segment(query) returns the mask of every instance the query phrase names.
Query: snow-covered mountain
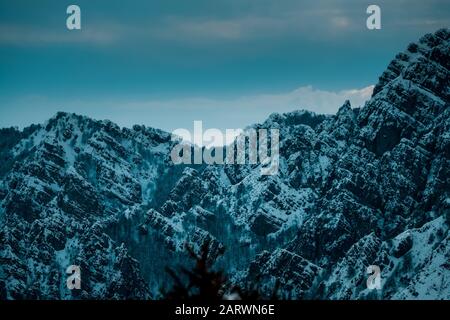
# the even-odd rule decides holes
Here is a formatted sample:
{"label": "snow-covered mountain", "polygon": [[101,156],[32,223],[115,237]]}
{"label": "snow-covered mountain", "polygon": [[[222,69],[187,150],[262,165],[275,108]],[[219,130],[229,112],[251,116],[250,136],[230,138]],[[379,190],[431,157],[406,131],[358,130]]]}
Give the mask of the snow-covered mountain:
{"label": "snow-covered mountain", "polygon": [[[13,128],[0,130],[0,299],[158,299],[171,280],[164,268],[190,264],[184,243],[198,251],[203,244],[209,244],[210,259],[217,259],[217,267],[224,270],[232,283],[242,287],[257,285],[263,297],[269,297],[279,284],[279,297],[289,299],[450,299],[450,30],[442,29],[433,34],[428,34],[396,56],[381,77],[370,100],[360,109],[353,109],[347,101],[334,116],[319,115],[306,111],[272,115],[254,128],[278,128],[280,132],[280,166],[278,175],[262,176],[258,165],[173,165],[169,155],[174,143],[168,133],[146,127],[120,128],[109,121],[95,121],[75,114],[59,113],[43,125],[34,125],[21,131]],[[66,287],[66,267],[78,264],[82,271],[82,290],[71,290]],[[368,265],[377,265],[381,268],[382,290],[369,290],[366,285]]]}

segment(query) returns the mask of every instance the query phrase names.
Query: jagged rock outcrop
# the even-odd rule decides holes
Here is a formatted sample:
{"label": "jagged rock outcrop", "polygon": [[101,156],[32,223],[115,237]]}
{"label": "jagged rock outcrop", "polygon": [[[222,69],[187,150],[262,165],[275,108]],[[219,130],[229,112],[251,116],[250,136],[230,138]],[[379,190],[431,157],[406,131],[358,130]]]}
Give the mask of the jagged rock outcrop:
{"label": "jagged rock outcrop", "polygon": [[[0,131],[0,299],[138,299],[161,298],[160,291],[172,281],[164,271],[165,267],[189,266],[186,246],[197,252],[208,243],[210,258],[228,274],[230,284],[245,287],[256,283],[263,297],[269,297],[279,284],[278,296],[287,299],[450,299],[449,232],[450,202],[450,77],[449,65],[450,31],[444,29],[425,36],[396,57],[381,76],[369,101],[362,108],[353,108],[348,101],[332,116],[317,115],[307,111],[271,115],[265,122],[251,128],[276,128],[280,130],[280,154],[278,175],[261,176],[261,165],[174,165],[169,158],[174,143],[168,133],[145,127],[121,128],[108,121],[96,121],[72,114],[60,113],[43,125],[34,125],[21,131],[13,128]],[[70,265],[80,265],[82,272],[82,290],[67,290],[65,269]],[[382,290],[370,291],[366,286],[368,265],[377,265],[381,268]]]}

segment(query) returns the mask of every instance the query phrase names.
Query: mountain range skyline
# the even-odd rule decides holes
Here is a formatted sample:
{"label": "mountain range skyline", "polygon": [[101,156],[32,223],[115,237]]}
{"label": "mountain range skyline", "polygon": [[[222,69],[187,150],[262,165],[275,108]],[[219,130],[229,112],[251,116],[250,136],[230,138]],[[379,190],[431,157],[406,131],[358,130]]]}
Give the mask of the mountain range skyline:
{"label": "mountain range skyline", "polygon": [[[279,299],[383,300],[450,299],[450,29],[441,29],[422,37],[394,56],[374,87],[370,98],[360,109],[345,101],[334,116],[304,111],[274,113],[253,128],[279,128],[279,169],[277,175],[261,176],[262,164],[228,165],[175,165],[168,156],[174,144],[169,133],[154,128],[137,125],[125,129],[110,121],[98,121],[85,116],[60,112],[44,123],[23,129],[0,129],[0,299],[92,300],[165,299],[172,297],[197,298],[203,294],[189,285],[190,272],[181,272],[179,280],[173,271],[180,266],[184,270],[214,263],[215,272],[202,275],[217,278],[199,280],[200,284],[210,283],[207,300],[222,299],[236,291],[244,297],[256,290],[259,299],[271,299],[275,291]],[[80,290],[66,287],[67,268],[73,265],[80,267],[82,278]],[[366,284],[368,267],[381,271],[380,288],[375,290]],[[190,256],[201,256],[201,264],[193,265]]]}
{"label": "mountain range skyline", "polygon": [[[211,128],[240,128],[265,119],[273,112],[287,112],[305,108],[317,113],[334,113],[348,98],[356,108],[371,96],[366,91],[374,85],[392,57],[409,43],[423,35],[449,25],[449,3],[443,0],[380,1],[382,30],[367,30],[366,25],[368,4],[357,0],[279,1],[216,0],[213,5],[207,1],[155,1],[131,0],[124,11],[121,1],[107,0],[92,1],[82,0],[75,2],[81,9],[82,29],[69,31],[66,27],[66,9],[69,4],[63,1],[42,0],[37,4],[30,0],[0,1],[0,127],[18,126],[22,128],[33,123],[42,123],[59,111],[81,113],[96,119],[109,119],[122,126],[141,124],[170,131],[190,126],[194,120],[202,120]],[[175,120],[171,115],[175,112],[180,115]]]}

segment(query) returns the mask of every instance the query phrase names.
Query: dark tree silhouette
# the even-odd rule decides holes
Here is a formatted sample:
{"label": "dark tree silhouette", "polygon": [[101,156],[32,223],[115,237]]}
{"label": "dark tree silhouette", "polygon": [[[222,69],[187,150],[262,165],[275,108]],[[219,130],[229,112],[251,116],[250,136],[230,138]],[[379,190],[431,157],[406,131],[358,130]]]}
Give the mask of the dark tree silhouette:
{"label": "dark tree silhouette", "polygon": [[[180,300],[197,300],[205,302],[217,301],[223,299],[224,291],[226,283],[226,279],[221,271],[213,271],[212,269],[215,259],[211,257],[210,252],[209,241],[207,241],[201,245],[200,255],[196,254],[192,247],[186,244],[186,248],[191,258],[195,259],[195,265],[191,271],[181,266],[181,273],[187,276],[188,282],[186,285],[173,269],[166,267],[166,272],[171,276],[174,281],[174,285],[172,289],[166,296],[167,299]],[[223,255],[223,251],[218,253]]]}
{"label": "dark tree silhouette", "polygon": [[[200,254],[195,253],[191,246],[186,243],[186,249],[191,257],[195,262],[193,269],[189,270],[180,266],[181,274],[187,277],[187,283],[173,269],[166,267],[166,272],[170,275],[174,282],[173,288],[167,293],[162,293],[165,298],[171,300],[189,300],[205,302],[214,302],[231,298],[248,301],[261,300],[262,296],[259,292],[258,280],[246,289],[244,289],[236,285],[230,287],[229,283],[222,271],[215,271],[211,269],[218,257],[213,257],[210,253],[210,242],[206,241],[201,247]],[[279,287],[279,282],[277,282],[270,300],[278,300],[277,294]],[[225,252],[220,251],[219,256]]]}

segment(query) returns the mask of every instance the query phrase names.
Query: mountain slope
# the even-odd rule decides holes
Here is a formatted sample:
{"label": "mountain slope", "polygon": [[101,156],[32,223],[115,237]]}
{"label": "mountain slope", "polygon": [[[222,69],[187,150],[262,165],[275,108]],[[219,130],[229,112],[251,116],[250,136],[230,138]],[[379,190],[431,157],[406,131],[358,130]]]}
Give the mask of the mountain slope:
{"label": "mountain slope", "polygon": [[[189,264],[185,242],[197,252],[206,242],[212,260],[229,275],[230,286],[251,287],[257,283],[263,297],[270,297],[278,284],[280,298],[362,299],[366,298],[399,299],[431,298],[450,299],[450,249],[449,245],[450,185],[450,72],[450,32],[444,29],[425,36],[394,59],[380,78],[372,97],[362,109],[353,109],[347,101],[334,116],[324,116],[305,111],[271,115],[265,122],[252,128],[278,128],[280,132],[280,167],[277,176],[261,176],[259,165],[174,165],[169,158],[174,143],[168,133],[145,127],[121,128],[108,121],[96,121],[72,114],[60,113],[43,125],[34,125],[22,131],[11,129],[0,129],[0,299],[135,299],[162,298],[160,291],[172,283],[163,268]],[[70,265],[80,265],[82,272],[82,290],[67,290],[65,269]],[[382,290],[368,290],[366,269],[370,264],[381,267]]]}

